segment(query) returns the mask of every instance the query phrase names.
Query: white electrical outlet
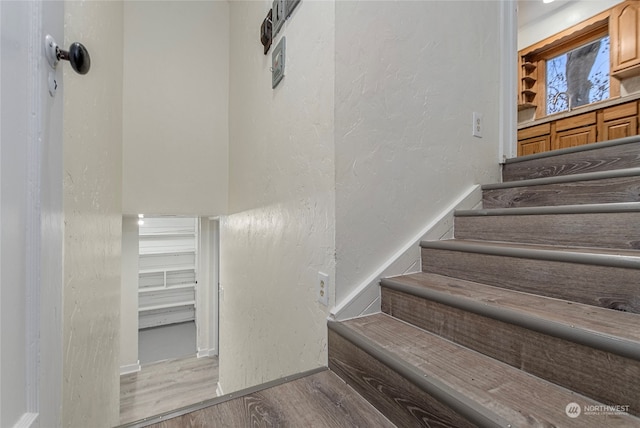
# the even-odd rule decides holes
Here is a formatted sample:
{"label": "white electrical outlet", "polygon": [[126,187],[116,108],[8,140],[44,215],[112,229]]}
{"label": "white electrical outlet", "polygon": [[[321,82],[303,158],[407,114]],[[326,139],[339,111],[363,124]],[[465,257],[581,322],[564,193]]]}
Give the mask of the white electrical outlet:
{"label": "white electrical outlet", "polygon": [[318,272],[317,291],[317,298],[318,302],[322,303],[323,305],[328,306],[329,282],[329,276],[321,272]]}
{"label": "white electrical outlet", "polygon": [[482,138],[483,127],[483,123],[482,122],[483,116],[482,114],[477,112],[473,112],[473,128],[472,135],[479,138]]}

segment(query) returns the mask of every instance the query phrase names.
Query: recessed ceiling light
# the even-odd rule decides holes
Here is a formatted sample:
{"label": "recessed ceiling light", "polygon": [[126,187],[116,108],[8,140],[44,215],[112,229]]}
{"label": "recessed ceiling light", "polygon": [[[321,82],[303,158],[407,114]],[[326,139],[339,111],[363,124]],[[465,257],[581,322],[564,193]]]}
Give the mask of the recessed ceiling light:
{"label": "recessed ceiling light", "polygon": [[543,4],[544,2],[545,4],[553,2],[555,0],[543,0]]}

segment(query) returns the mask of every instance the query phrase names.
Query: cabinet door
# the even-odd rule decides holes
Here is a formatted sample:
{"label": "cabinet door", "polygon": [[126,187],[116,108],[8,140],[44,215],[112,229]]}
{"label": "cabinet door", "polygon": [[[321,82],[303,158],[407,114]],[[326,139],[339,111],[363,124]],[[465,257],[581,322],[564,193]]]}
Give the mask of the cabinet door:
{"label": "cabinet door", "polygon": [[636,65],[640,64],[640,6],[639,2],[633,1],[627,1],[615,7],[610,16],[610,43],[612,72],[614,73]]}
{"label": "cabinet door", "polygon": [[541,136],[522,140],[518,142],[518,156],[523,156],[549,151],[550,149],[550,136],[548,135]]}
{"label": "cabinet door", "polygon": [[627,137],[630,136],[637,135],[638,124],[637,117],[629,117],[611,121],[604,122],[601,136],[599,138],[600,141],[604,141]]}
{"label": "cabinet door", "polygon": [[557,131],[552,146],[552,150],[568,148],[596,142],[596,130],[597,126],[595,124],[585,127],[558,132]]}

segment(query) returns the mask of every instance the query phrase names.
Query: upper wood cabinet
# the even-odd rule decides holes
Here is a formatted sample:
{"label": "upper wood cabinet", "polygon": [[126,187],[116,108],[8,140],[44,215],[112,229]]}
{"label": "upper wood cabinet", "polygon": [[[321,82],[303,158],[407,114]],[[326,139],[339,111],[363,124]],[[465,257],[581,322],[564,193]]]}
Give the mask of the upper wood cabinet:
{"label": "upper wood cabinet", "polygon": [[634,0],[630,0],[622,3],[614,7],[611,12],[609,20],[610,43],[611,59],[611,74],[618,76],[622,76],[640,72],[640,1]]}

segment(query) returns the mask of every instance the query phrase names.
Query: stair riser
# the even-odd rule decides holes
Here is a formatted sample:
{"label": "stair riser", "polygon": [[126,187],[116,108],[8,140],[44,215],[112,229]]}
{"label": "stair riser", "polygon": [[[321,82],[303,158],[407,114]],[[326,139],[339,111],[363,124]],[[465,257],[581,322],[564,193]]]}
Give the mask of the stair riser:
{"label": "stair riser", "polygon": [[637,294],[640,289],[640,270],[634,269],[563,262],[500,256],[458,251],[450,251],[438,249],[422,248],[422,271],[428,272],[525,292],[583,303],[596,306],[640,313],[640,299]]}
{"label": "stair riser", "polygon": [[383,287],[382,292],[382,308],[383,312],[457,343],[477,351],[515,367],[603,402],[629,404],[631,411],[637,414],[640,410],[640,385],[637,381],[640,377],[640,362],[578,344],[470,312]]}
{"label": "stair riser", "polygon": [[640,145],[636,143],[614,146],[538,159],[505,164],[503,171],[503,181],[509,181],[575,174],[629,168],[640,166]]}
{"label": "stair riser", "polygon": [[640,202],[640,177],[636,176],[603,179],[539,185],[493,189],[483,189],[483,209],[502,208],[571,205],[629,202]]}
{"label": "stair riser", "polygon": [[426,426],[459,428],[474,427],[476,426],[414,385],[399,374],[332,330],[328,330],[329,368],[367,400],[392,422],[400,427]]}
{"label": "stair riser", "polygon": [[620,213],[559,214],[547,215],[526,215],[472,216],[456,217],[454,231],[456,239],[485,240],[534,244],[579,246],[624,249],[640,249],[640,212],[625,212]]}

